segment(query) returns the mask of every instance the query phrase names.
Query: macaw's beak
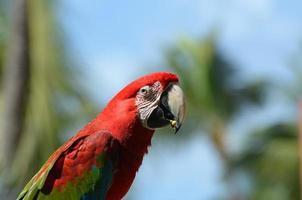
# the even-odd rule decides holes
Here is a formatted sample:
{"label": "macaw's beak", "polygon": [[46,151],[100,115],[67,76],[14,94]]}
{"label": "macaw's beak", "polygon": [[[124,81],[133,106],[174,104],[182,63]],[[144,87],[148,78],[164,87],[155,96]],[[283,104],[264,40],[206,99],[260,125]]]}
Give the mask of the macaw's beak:
{"label": "macaw's beak", "polygon": [[159,128],[170,124],[171,126],[175,131],[176,134],[178,130],[179,130],[181,126],[184,119],[185,111],[185,99],[184,94],[182,90],[177,83],[171,83],[167,88],[162,94],[161,96],[159,105],[153,110],[148,119],[147,123],[148,127],[153,128]]}

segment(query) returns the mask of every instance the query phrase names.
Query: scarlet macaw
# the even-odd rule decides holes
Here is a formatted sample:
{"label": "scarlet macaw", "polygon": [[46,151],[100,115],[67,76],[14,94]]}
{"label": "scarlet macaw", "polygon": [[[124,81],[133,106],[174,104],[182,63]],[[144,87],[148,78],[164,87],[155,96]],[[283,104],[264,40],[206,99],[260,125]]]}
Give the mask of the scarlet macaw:
{"label": "scarlet macaw", "polygon": [[113,98],[99,115],[53,153],[39,171],[29,182],[17,198],[19,200],[31,200],[35,199],[40,200],[48,199],[61,200],[90,200],[94,199],[105,200],[120,200],[128,191],[142,162],[144,154],[147,154],[147,149],[151,144],[151,139],[156,128],[159,128],[170,124],[177,132],[183,122],[185,110],[185,103],[183,91],[178,84],[179,79],[175,74],[164,72],[159,72],[144,76],[132,82],[123,89]]}

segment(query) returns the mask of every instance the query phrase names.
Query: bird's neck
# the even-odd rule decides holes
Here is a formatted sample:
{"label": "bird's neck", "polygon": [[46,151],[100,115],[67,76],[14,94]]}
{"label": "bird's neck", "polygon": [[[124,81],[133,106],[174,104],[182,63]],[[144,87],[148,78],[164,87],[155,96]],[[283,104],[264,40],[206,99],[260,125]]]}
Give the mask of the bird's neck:
{"label": "bird's neck", "polygon": [[151,144],[151,141],[154,131],[143,127],[140,121],[137,116],[136,106],[132,100],[127,101],[123,101],[113,104],[109,104],[97,118],[96,123],[98,129],[104,129],[108,131],[118,140],[119,140],[124,149],[130,153],[143,156],[147,152],[148,148]]}
{"label": "bird's neck", "polygon": [[93,129],[99,130],[103,129],[109,131],[112,135],[115,138],[119,141],[121,145],[121,149],[118,160],[116,173],[113,179],[112,184],[107,194],[106,199],[110,200],[121,199],[127,192],[133,181],[137,171],[142,163],[143,157],[147,152],[150,145],[154,130],[150,130],[142,126],[140,121],[137,116],[137,113],[135,105],[133,101],[125,102],[124,100],[123,102],[111,103],[106,107],[92,123]]}
{"label": "bird's neck", "polygon": [[138,125],[138,123],[134,125],[132,130],[130,130],[127,137],[123,137],[120,141],[122,145],[126,148],[128,152],[134,154],[132,155],[143,156],[148,150],[148,148],[151,144],[152,137],[154,132],[154,130],[150,130],[143,127],[142,127],[140,123]]}

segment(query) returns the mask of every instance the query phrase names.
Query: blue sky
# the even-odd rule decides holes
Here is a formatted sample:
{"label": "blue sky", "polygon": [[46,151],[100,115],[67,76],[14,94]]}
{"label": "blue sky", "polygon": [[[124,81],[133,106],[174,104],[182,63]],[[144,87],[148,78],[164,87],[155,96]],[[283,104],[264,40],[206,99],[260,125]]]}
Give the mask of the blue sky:
{"label": "blue sky", "polygon": [[[259,78],[264,78],[276,83],[281,84],[291,81],[292,75],[286,66],[292,55],[298,53],[302,43],[302,0],[296,0],[204,0],[162,0],[144,1],[134,0],[130,1],[102,0],[62,0],[57,2],[58,19],[62,26],[70,52],[70,56],[83,70],[83,78],[92,95],[98,103],[107,102],[119,89],[138,76],[152,71],[165,70],[162,56],[164,49],[176,43],[182,37],[201,38],[214,28],[219,29],[219,37],[218,44],[221,51],[240,66],[239,71],[246,81]],[[155,139],[150,152],[144,161],[130,194],[135,199],[145,200],[152,199],[213,199],[224,192],[221,180],[222,171],[219,167],[219,160],[211,145],[204,136],[198,135],[185,143],[174,148]],[[230,129],[235,136],[245,123],[254,126],[264,119],[290,115],[291,110],[286,111],[280,107],[287,102],[281,98],[268,108],[269,112],[265,112],[261,109],[254,109],[251,115],[251,110],[243,111],[244,122],[240,119],[234,119],[234,124]],[[239,135],[233,142],[238,142]],[[260,116],[255,119],[254,114]]]}
{"label": "blue sky", "polygon": [[[119,87],[144,72],[141,68],[148,65],[150,70],[160,70],[162,62],[161,56],[164,49],[182,37],[190,37],[199,38],[205,36],[211,29],[218,27],[220,31],[219,45],[223,52],[242,66],[244,73],[260,76],[275,70],[284,76],[274,78],[280,80],[291,78],[284,66],[287,57],[298,49],[301,32],[301,21],[302,17],[299,11],[302,3],[298,0],[287,1],[259,0],[233,0],[229,1],[219,0],[207,1],[203,0],[147,1],[119,1],[91,0],[87,1],[75,0],[58,1],[58,11],[68,43],[72,50],[71,56],[77,59],[85,69],[91,81],[95,81],[97,86],[110,81],[107,74],[114,72],[119,85],[112,84],[114,90],[107,91],[105,97],[98,92],[92,92],[98,99],[108,100]],[[100,78],[97,72],[101,69],[104,76]],[[124,77],[125,72],[130,75]]]}

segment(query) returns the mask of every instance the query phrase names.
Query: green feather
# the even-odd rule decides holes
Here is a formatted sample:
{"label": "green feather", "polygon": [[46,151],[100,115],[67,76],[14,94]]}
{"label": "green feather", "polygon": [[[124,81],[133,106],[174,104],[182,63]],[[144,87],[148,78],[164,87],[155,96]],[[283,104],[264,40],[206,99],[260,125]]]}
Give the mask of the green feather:
{"label": "green feather", "polygon": [[[77,140],[87,139],[91,136],[95,139],[97,135],[97,137],[104,139],[110,144],[111,139],[112,139],[111,135],[106,132],[99,132],[93,136],[91,135],[83,137],[79,138],[73,138],[68,142],[60,148],[49,158],[46,165],[42,167],[38,173],[33,177],[25,187],[16,200],[77,200],[84,199],[82,200],[98,199],[105,199],[105,196],[113,177],[113,169],[114,165],[113,160],[107,159],[106,152],[104,152],[97,156],[96,161],[97,166],[93,165],[90,170],[84,173],[80,176],[74,177],[74,179],[62,187],[58,188],[53,188],[50,193],[46,194],[41,191],[50,172],[53,167],[60,156],[74,144]],[[100,165],[100,168],[96,167]]]}

